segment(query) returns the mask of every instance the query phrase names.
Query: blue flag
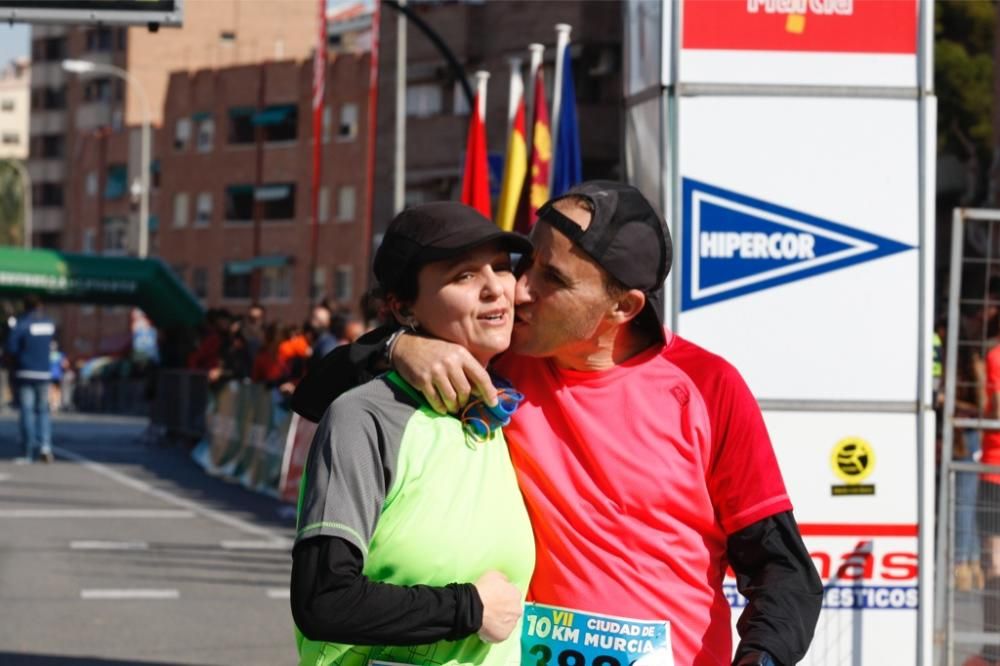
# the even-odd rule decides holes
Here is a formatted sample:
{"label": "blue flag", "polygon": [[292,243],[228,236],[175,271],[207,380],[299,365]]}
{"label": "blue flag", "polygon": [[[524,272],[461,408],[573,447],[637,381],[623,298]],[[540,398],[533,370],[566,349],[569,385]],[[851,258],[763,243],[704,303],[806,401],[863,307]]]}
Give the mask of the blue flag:
{"label": "blue flag", "polygon": [[560,104],[556,142],[554,154],[552,184],[550,198],[558,196],[583,180],[580,143],[576,109],[575,93],[569,44],[564,51],[562,79],[561,104]]}

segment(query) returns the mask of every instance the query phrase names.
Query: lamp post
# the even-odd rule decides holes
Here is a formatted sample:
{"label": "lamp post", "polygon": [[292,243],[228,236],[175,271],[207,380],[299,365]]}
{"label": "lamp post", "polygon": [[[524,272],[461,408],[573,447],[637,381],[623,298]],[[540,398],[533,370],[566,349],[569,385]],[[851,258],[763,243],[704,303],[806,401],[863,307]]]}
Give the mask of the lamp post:
{"label": "lamp post", "polygon": [[122,68],[112,65],[74,59],[67,59],[62,62],[62,68],[68,72],[78,74],[110,74],[125,80],[130,88],[136,91],[143,109],[143,119],[141,136],[140,171],[140,181],[141,185],[139,218],[138,257],[145,258],[148,253],[149,216],[150,138],[150,110],[146,93],[139,81]]}
{"label": "lamp post", "polygon": [[8,162],[18,173],[22,183],[23,193],[23,209],[24,213],[23,228],[24,237],[23,244],[25,249],[32,249],[33,222],[32,218],[33,198],[33,192],[31,179],[28,171],[24,164],[17,160],[13,159]]}

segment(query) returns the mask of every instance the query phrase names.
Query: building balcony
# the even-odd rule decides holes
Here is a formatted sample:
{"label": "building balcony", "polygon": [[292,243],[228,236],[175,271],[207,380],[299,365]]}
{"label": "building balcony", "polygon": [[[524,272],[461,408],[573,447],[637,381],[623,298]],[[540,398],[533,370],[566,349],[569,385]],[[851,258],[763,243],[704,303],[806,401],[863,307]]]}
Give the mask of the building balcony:
{"label": "building balcony", "polygon": [[66,84],[67,76],[61,65],[61,61],[46,61],[42,62],[33,62],[31,68],[31,88],[43,88],[47,87],[58,88]]}
{"label": "building balcony", "polygon": [[31,136],[55,134],[65,134],[66,130],[66,112],[61,110],[51,110],[49,111],[35,111],[31,113],[30,120],[30,132]]}
{"label": "building balcony", "polygon": [[58,232],[64,230],[65,219],[64,210],[59,207],[39,207],[37,206],[33,208],[32,221],[33,233]]}
{"label": "building balcony", "polygon": [[78,131],[89,131],[102,126],[112,126],[114,121],[113,109],[109,102],[100,101],[80,104],[76,111],[75,122],[75,126]]}
{"label": "building balcony", "polygon": [[66,175],[65,161],[61,159],[29,159],[28,164],[28,171],[33,183],[52,182],[60,183],[65,181]]}

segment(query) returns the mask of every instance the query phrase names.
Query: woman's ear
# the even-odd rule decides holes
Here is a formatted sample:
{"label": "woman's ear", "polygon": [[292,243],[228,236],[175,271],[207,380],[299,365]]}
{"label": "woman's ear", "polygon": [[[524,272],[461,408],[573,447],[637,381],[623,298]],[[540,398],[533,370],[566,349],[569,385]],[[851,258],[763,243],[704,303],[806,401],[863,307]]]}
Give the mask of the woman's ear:
{"label": "woman's ear", "polygon": [[399,324],[403,325],[415,330],[419,325],[412,312],[411,304],[405,303],[393,295],[387,295],[386,300],[388,307]]}

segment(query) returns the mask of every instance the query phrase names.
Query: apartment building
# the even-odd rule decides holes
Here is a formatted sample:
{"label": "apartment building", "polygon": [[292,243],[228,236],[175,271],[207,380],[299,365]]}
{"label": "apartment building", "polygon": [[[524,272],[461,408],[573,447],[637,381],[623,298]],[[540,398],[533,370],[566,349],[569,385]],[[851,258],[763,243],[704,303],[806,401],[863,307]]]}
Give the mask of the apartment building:
{"label": "apartment building", "polygon": [[[185,3],[184,27],[150,32],[144,27],[36,25],[32,30],[31,98],[29,171],[33,182],[33,245],[77,252],[135,253],[138,246],[139,213],[137,185],[141,171],[141,126],[145,119],[154,127],[152,169],[150,255],[156,255],[159,196],[156,185],[161,173],[156,152],[170,73],[261,62],[270,58],[307,58],[313,50],[316,20],[313,2],[244,2],[240,0],[190,0]],[[57,309],[65,348],[73,355],[114,351],[128,343],[128,314],[121,309],[66,306]],[[98,71],[75,75],[62,67],[66,59],[92,62]],[[125,71],[133,84],[108,71],[110,67]]]}
{"label": "apartment building", "polygon": [[312,116],[312,60],[286,61],[175,73],[170,78],[164,111],[164,128],[160,134],[159,221],[159,254],[207,305],[241,313],[255,300],[266,306],[269,320],[285,323],[302,323],[313,301],[322,299],[353,310],[366,287],[365,224],[369,211],[366,199],[368,90],[370,53],[330,54],[326,75],[326,97],[322,115],[322,184],[319,194],[315,268],[311,266],[313,241],[311,189],[313,137]]}
{"label": "apartment building", "polygon": [[27,58],[20,58],[11,61],[0,69],[0,159],[24,159],[28,156],[29,98],[30,62]]}

